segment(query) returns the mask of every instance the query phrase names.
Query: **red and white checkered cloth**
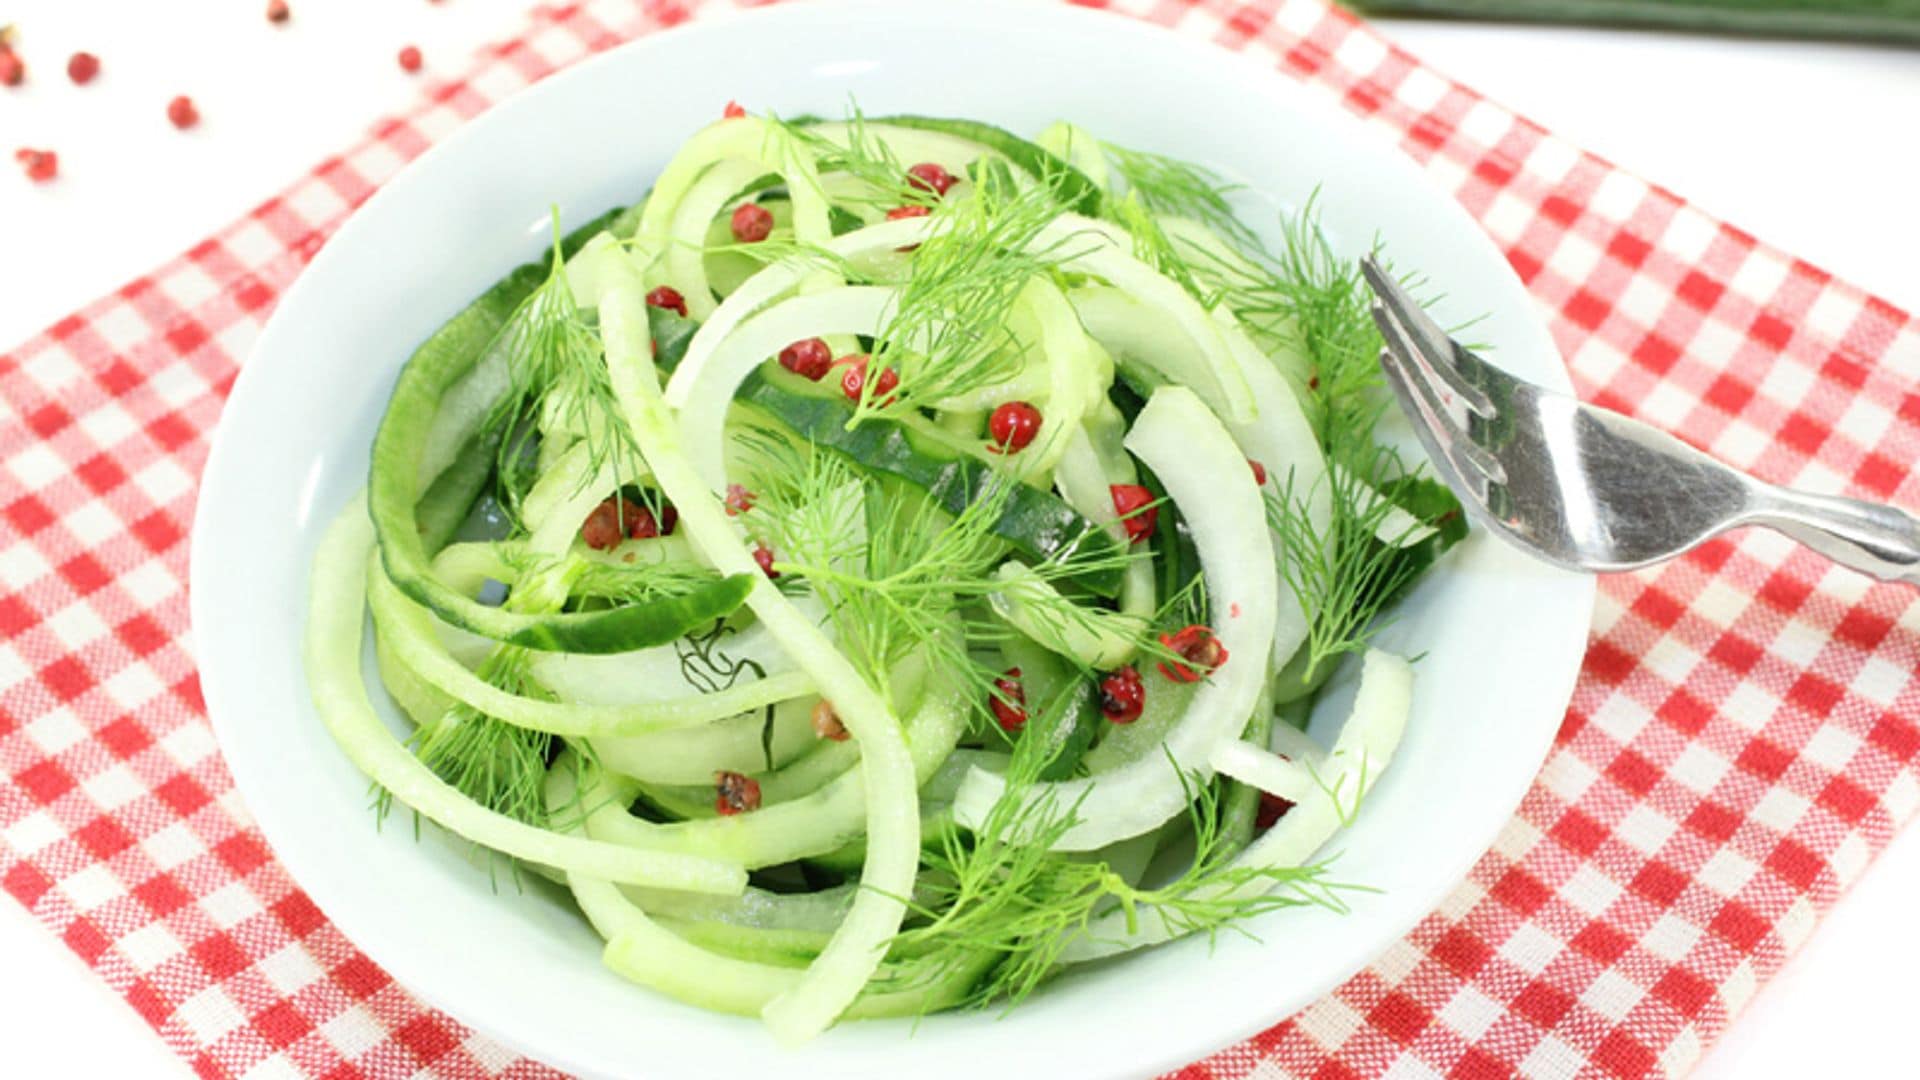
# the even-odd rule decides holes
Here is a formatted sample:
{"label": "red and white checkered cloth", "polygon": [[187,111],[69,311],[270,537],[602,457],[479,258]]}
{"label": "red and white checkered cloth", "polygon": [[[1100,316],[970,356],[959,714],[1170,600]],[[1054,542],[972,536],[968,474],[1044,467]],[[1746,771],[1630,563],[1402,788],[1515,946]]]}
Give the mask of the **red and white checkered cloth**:
{"label": "red and white checkered cloth", "polygon": [[[419,1003],[339,934],[277,864],[241,805],[209,731],[187,642],[186,530],[208,439],[237,369],[276,300],[340,221],[409,158],[504,95],[591,52],[693,15],[699,0],[603,0],[541,12],[523,35],[215,237],[0,358],[0,885],[89,963],[204,1077],[347,1077],[551,1075]],[[1368,969],[1301,1014],[1177,1074],[1184,1077],[1433,1075],[1551,1077],[1677,1075],[1691,1066],[1920,803],[1920,613],[1909,590],[1874,586],[1768,534],[1719,541],[1660,569],[1604,579],[1589,656],[1552,756],[1516,815],[1454,896]],[[1124,0],[1111,5],[1269,60],[1394,140],[1484,223],[1540,303],[1585,397],[1643,417],[1771,480],[1920,504],[1920,336],[1906,315],[1594,158],[1433,72],[1320,0]]]}

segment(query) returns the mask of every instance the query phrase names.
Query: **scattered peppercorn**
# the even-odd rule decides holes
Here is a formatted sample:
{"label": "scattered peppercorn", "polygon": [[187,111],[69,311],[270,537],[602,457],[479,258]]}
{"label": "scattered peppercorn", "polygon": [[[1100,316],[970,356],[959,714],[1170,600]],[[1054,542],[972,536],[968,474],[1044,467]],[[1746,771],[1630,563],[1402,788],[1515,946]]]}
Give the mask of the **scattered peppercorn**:
{"label": "scattered peppercorn", "polygon": [[0,84],[11,87],[20,85],[24,81],[25,73],[25,64],[11,48],[0,46]]}
{"label": "scattered peppercorn", "polygon": [[398,63],[403,71],[410,73],[419,71],[423,64],[423,57],[418,47],[411,45],[407,45],[400,50],[397,57]]}
{"label": "scattered peppercorn", "polygon": [[620,508],[617,498],[609,498],[591,510],[582,524],[580,534],[582,541],[593,550],[609,550],[618,545],[623,536]]}
{"label": "scattered peppercorn", "polygon": [[747,114],[745,109],[735,101],[729,100],[723,110],[723,119],[736,119],[745,117]]}
{"label": "scattered peppercorn", "polygon": [[1032,443],[1042,425],[1042,416],[1038,409],[1023,400],[1000,404],[990,415],[988,425],[990,440],[988,449],[993,452],[1006,454],[1017,453]]}
{"label": "scattered peppercorn", "polygon": [[169,120],[176,129],[184,130],[196,126],[201,118],[192,99],[186,95],[178,95],[169,101],[166,112]]}
{"label": "scattered peppercorn", "polygon": [[730,229],[736,240],[745,243],[755,243],[765,240],[773,229],[774,221],[772,214],[764,208],[754,203],[746,203],[737,208],[731,216]]}
{"label": "scattered peppercorn", "polygon": [[774,569],[774,553],[764,545],[756,545],[752,552],[752,557],[763,573],[770,580],[776,580],[782,575]]}
{"label": "scattered peppercorn", "polygon": [[811,713],[812,728],[818,737],[832,741],[844,741],[849,737],[849,733],[829,701],[822,699],[814,707]]}
{"label": "scattered peppercorn", "polygon": [[720,771],[715,774],[716,786],[715,810],[721,816],[730,816],[759,809],[762,802],[760,785],[755,779],[734,771]]}
{"label": "scattered peppercorn", "polygon": [[266,9],[266,18],[270,23],[281,24],[287,22],[290,17],[290,8],[285,0],[269,0]]}
{"label": "scattered peppercorn", "polygon": [[1262,791],[1256,813],[1255,829],[1264,830],[1269,829],[1289,811],[1294,807],[1295,803],[1290,799]]}
{"label": "scattered peppercorn", "polygon": [[1116,514],[1119,516],[1131,543],[1140,543],[1153,534],[1157,524],[1157,506],[1152,505],[1155,501],[1151,491],[1141,485],[1119,484],[1110,486],[1110,493]]}
{"label": "scattered peppercorn", "polygon": [[923,162],[914,165],[907,170],[910,185],[930,192],[942,198],[957,180],[940,164],[929,162]]}
{"label": "scattered peppercorn", "polygon": [[728,516],[736,516],[750,511],[755,506],[755,495],[741,484],[733,483],[728,485],[723,501]]}
{"label": "scattered peppercorn", "polygon": [[[590,548],[604,551],[618,546],[622,539],[651,539],[664,534],[652,510],[645,506],[616,495],[605,500],[590,511],[581,528],[581,539]],[[662,516],[670,516],[671,512],[669,507]],[[671,532],[671,523],[664,532]]]}
{"label": "scattered peppercorn", "polygon": [[1022,673],[1020,668],[1015,667],[1007,670],[993,685],[994,693],[989,700],[991,710],[997,724],[1005,731],[1016,732],[1024,727],[1028,719],[1024,689],[1020,680]]}
{"label": "scattered peppercorn", "polygon": [[886,214],[886,219],[891,221],[929,216],[931,209],[923,205],[909,204],[890,209]]}
{"label": "scattered peppercorn", "polygon": [[1197,682],[1225,664],[1229,654],[1209,627],[1194,623],[1174,633],[1158,635],[1161,643],[1185,661],[1161,662],[1157,665],[1161,674],[1172,681],[1182,683]]}
{"label": "scattered peppercorn", "polygon": [[15,159],[21,166],[28,179],[36,183],[43,183],[54,179],[58,171],[58,163],[57,154],[51,150],[39,150],[27,148],[20,148],[15,151]]}
{"label": "scattered peppercorn", "polygon": [[783,348],[778,355],[778,361],[782,367],[812,381],[819,381],[831,368],[833,361],[830,348],[822,339],[816,337],[796,341]]}
{"label": "scattered peppercorn", "polygon": [[[865,390],[870,357],[864,354],[850,354],[834,362],[846,366],[841,376],[841,387],[844,395],[856,404],[861,401]],[[897,373],[890,368],[884,368],[876,379],[873,394],[877,406],[885,406],[893,401],[892,391],[897,387],[899,380]]]}
{"label": "scattered peppercorn", "polygon": [[68,59],[67,72],[71,81],[78,85],[86,85],[98,74],[100,66],[99,59],[93,54],[83,51],[77,51]]}
{"label": "scattered peppercorn", "polygon": [[1257,486],[1265,486],[1267,479],[1267,473],[1266,469],[1262,463],[1254,459],[1247,459],[1255,480]]}
{"label": "scattered peppercorn", "polygon": [[658,523],[652,511],[646,507],[626,504],[627,537],[631,539],[652,539],[658,537],[661,533]]}
{"label": "scattered peppercorn", "polygon": [[662,285],[648,292],[645,298],[646,303],[651,306],[674,311],[682,317],[687,317],[688,309],[684,297],[675,289]]}
{"label": "scattered peppercorn", "polygon": [[1117,724],[1130,724],[1141,716],[1144,709],[1145,686],[1137,670],[1132,667],[1125,667],[1106,675],[1099,684],[1099,702],[1103,715],[1110,721]]}

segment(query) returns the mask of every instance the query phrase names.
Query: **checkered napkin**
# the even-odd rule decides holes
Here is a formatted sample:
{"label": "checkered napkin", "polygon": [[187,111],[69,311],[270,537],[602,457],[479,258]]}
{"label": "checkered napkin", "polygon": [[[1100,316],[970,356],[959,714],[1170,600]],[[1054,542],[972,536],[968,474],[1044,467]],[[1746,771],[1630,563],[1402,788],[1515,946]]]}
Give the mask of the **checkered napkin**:
{"label": "checkered napkin", "polygon": [[[279,296],[340,221],[409,158],[504,95],[591,52],[694,15],[698,2],[607,0],[540,12],[525,33],[228,229],[0,357],[0,885],[103,976],[204,1077],[550,1076],[418,1001],[342,937],[278,864],[249,820],[215,748],[187,644],[186,539],[197,472],[238,364]],[[1875,586],[1769,534],[1721,540],[1659,569],[1604,579],[1586,665],[1549,762],[1496,844],[1443,906],[1365,971],[1293,1019],[1181,1071],[1179,1077],[1432,1075],[1635,1076],[1684,1073],[1920,803],[1920,614],[1909,591]],[[1254,55],[1341,104],[1405,150],[1487,227],[1542,307],[1584,397],[1636,414],[1768,479],[1919,504],[1920,334],[1901,313],[1563,142],[1429,70],[1321,0],[1127,0],[1111,5]]]}

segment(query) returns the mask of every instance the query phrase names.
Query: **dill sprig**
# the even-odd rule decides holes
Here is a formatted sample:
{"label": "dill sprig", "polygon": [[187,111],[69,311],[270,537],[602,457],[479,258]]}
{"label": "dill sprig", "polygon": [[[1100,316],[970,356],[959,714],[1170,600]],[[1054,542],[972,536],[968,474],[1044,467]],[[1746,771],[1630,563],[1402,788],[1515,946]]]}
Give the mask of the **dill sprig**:
{"label": "dill sprig", "polygon": [[[772,548],[776,570],[804,581],[824,604],[841,647],[875,686],[884,686],[887,672],[910,651],[927,650],[929,663],[959,674],[978,691],[972,697],[984,709],[999,673],[976,660],[974,652],[1015,632],[998,621],[967,616],[1007,584],[993,572],[1009,551],[1006,542],[993,532],[1021,479],[995,471],[957,515],[941,506],[940,494],[869,473],[836,453],[762,429],[742,436],[759,483],[758,500],[748,522]],[[1122,569],[1139,554],[1110,545],[1065,544],[1059,554],[1031,565],[1033,578],[1052,586],[1083,575]],[[1064,593],[1048,588],[1027,600],[1028,609],[1052,626],[1090,625],[1094,616]]]}
{"label": "dill sprig", "polygon": [[[1383,343],[1369,309],[1371,294],[1356,265],[1337,257],[1320,226],[1314,202],[1280,223],[1280,244],[1270,250],[1234,216],[1227,198],[1232,189],[1207,170],[1187,163],[1110,146],[1107,154],[1129,187],[1127,200],[1108,203],[1116,219],[1134,235],[1138,254],[1185,286],[1208,307],[1225,306],[1268,352],[1299,353],[1310,362],[1305,404],[1331,468],[1318,491],[1297,490],[1289,479],[1267,497],[1269,522],[1278,536],[1284,578],[1310,618],[1302,678],[1310,682],[1330,659],[1363,649],[1380,628],[1379,614],[1431,563],[1435,549],[1409,550],[1376,536],[1395,507],[1386,490],[1413,475],[1396,451],[1376,445],[1377,425],[1387,406],[1377,359]],[[1170,235],[1159,214],[1192,218],[1213,229],[1218,245],[1187,234]],[[1322,501],[1332,509],[1323,529],[1310,509]]]}
{"label": "dill sprig", "polygon": [[[1137,255],[1179,283],[1209,308],[1225,305],[1267,350],[1300,350],[1314,362],[1315,397],[1329,405],[1322,415],[1324,423],[1352,423],[1351,408],[1381,383],[1376,361],[1382,342],[1368,310],[1369,291],[1355,265],[1336,256],[1320,227],[1315,194],[1298,213],[1280,219],[1280,244],[1271,250],[1235,213],[1229,197],[1239,188],[1198,164],[1103,143],[1109,162],[1125,186],[1125,199],[1108,199],[1108,214],[1134,236]],[[1216,247],[1185,236],[1171,236],[1160,218],[1188,218],[1206,226],[1222,242]]]}
{"label": "dill sprig", "polygon": [[843,142],[829,137],[811,122],[768,117],[769,126],[800,151],[812,155],[816,176],[847,175],[860,181],[859,189],[836,193],[835,202],[860,206],[879,212],[910,205],[932,208],[941,200],[939,194],[910,180],[907,169],[884,139],[873,133],[859,105],[849,102],[842,130],[846,133]]}
{"label": "dill sprig", "polygon": [[684,561],[620,562],[585,557],[572,553],[552,555],[521,551],[505,555],[504,560],[516,572],[516,602],[508,601],[519,609],[560,610],[570,598],[605,600],[619,605],[641,603],[689,593],[716,580],[718,575],[708,568]]}
{"label": "dill sprig", "polygon": [[1194,854],[1186,869],[1164,884],[1132,884],[1103,861],[1074,858],[1049,849],[1079,822],[1079,803],[1063,804],[1052,791],[1033,792],[1047,755],[1029,749],[1041,744],[1022,740],[1009,766],[1005,791],[970,837],[956,833],[922,857],[927,867],[910,908],[926,922],[903,931],[875,986],[887,990],[931,986],[985,954],[999,959],[971,989],[963,1005],[1013,1007],[1060,969],[1060,958],[1071,944],[1092,934],[1095,918],[1117,909],[1125,913],[1129,933],[1144,919],[1155,918],[1174,934],[1248,932],[1241,923],[1266,912],[1311,904],[1345,912],[1344,886],[1328,878],[1328,864],[1263,868],[1231,866],[1236,848],[1220,829],[1219,788],[1179,773],[1188,797]]}
{"label": "dill sprig", "polygon": [[1156,214],[1140,197],[1138,192],[1131,191],[1121,198],[1109,198],[1103,205],[1105,215],[1126,230],[1133,242],[1133,255],[1179,285],[1191,295],[1207,304],[1212,303],[1212,294],[1203,287],[1195,276],[1192,264],[1165,230]]}
{"label": "dill sprig", "polygon": [[1102,142],[1101,147],[1113,172],[1122,182],[1125,195],[1153,214],[1191,218],[1204,224],[1238,247],[1257,251],[1260,245],[1256,236],[1236,215],[1229,198],[1241,185],[1233,184],[1203,166],[1175,158]]}
{"label": "dill sprig", "polygon": [[504,356],[508,387],[490,410],[483,424],[486,431],[499,433],[496,466],[502,506],[516,525],[520,524],[521,499],[531,479],[528,465],[541,419],[574,433],[589,449],[589,467],[582,472],[583,482],[609,462],[639,462],[639,452],[628,426],[621,420],[618,405],[601,353],[600,338],[578,309],[566,276],[557,206],[552,213],[553,240],[549,275],[512,313],[489,347]]}
{"label": "dill sprig", "polygon": [[[1384,343],[1370,313],[1371,293],[1355,265],[1337,258],[1320,228],[1311,201],[1300,216],[1283,223],[1281,248],[1222,276],[1221,298],[1251,328],[1263,327],[1309,359],[1312,373],[1307,390],[1310,416],[1329,467],[1318,491],[1300,490],[1289,478],[1267,496],[1268,520],[1277,535],[1283,578],[1310,619],[1301,679],[1311,685],[1328,661],[1363,649],[1384,626],[1379,617],[1457,535],[1431,545],[1404,546],[1407,536],[1379,536],[1396,507],[1390,491],[1417,475],[1396,450],[1377,443],[1377,428],[1388,404],[1377,359]],[[1324,529],[1317,528],[1311,509],[1317,502],[1331,508]],[[1456,507],[1448,497],[1424,526],[1447,518]]]}
{"label": "dill sprig", "polygon": [[764,266],[782,262],[792,262],[805,269],[830,272],[848,284],[871,284],[876,280],[870,272],[847,258],[825,247],[785,236],[771,236],[763,240],[751,243],[734,241],[706,244],[702,249],[703,257],[723,254],[738,255],[754,260]]}
{"label": "dill sprig", "polygon": [[608,600],[618,604],[643,603],[690,593],[717,580],[718,575],[711,569],[688,562],[674,562],[623,564],[588,561],[575,577],[572,592],[577,596]]}
{"label": "dill sprig", "polygon": [[1008,330],[1008,317],[1027,283],[1066,258],[1065,243],[1040,246],[1040,233],[1063,212],[1049,181],[1023,185],[1004,161],[984,160],[975,167],[970,195],[941,201],[933,213],[940,226],[914,253],[911,275],[904,284],[896,310],[878,335],[877,364],[894,368],[900,380],[897,395],[876,396],[871,378],[850,422],[854,424],[884,409],[902,409],[969,393],[1010,379],[1027,364],[1026,346]]}
{"label": "dill sprig", "polygon": [[957,516],[948,517],[931,498],[869,476],[837,454],[761,432],[750,440],[761,482],[752,522],[771,544],[778,572],[803,578],[825,605],[840,645],[874,686],[884,686],[892,666],[917,647],[931,649],[931,662],[961,672],[977,672],[978,666],[951,632],[959,599],[955,584],[984,580],[1004,545],[990,530],[1004,508],[1010,488],[993,484]]}
{"label": "dill sprig", "polygon": [[[409,741],[418,758],[443,780],[482,806],[531,825],[546,821],[544,790],[548,764],[560,748],[555,736],[514,725],[458,701],[433,722],[416,729]],[[552,555],[520,552],[506,557],[515,572],[513,588],[503,606],[518,612],[547,613],[563,610],[573,596],[637,602],[687,591],[713,578],[713,571],[680,563],[639,564],[601,563],[570,554]],[[529,649],[503,644],[495,646],[474,672],[489,685],[518,696],[551,701],[551,694],[532,677]],[[392,799],[384,791],[378,801],[378,812],[384,816]]]}
{"label": "dill sprig", "polygon": [[[876,366],[892,368],[899,381],[896,392],[877,395],[872,378],[849,423],[856,424],[883,410],[906,408],[972,392],[1013,378],[1027,363],[1026,348],[1006,327],[1008,315],[1028,281],[1066,258],[1063,251],[1035,247],[1040,232],[1063,212],[1056,176],[1042,175],[1024,183],[1004,159],[982,158],[969,171],[967,188],[944,197],[916,183],[886,141],[873,132],[857,106],[849,106],[842,139],[831,138],[809,122],[772,120],[773,129],[800,151],[813,153],[818,177],[842,174],[860,180],[857,192],[836,194],[835,202],[863,205],[883,211],[905,206],[923,206],[940,221],[939,229],[912,252],[912,269],[893,315],[877,335]],[[778,251],[778,256],[821,257],[789,247]],[[771,249],[747,254],[763,259],[777,254]],[[838,272],[852,270],[842,260],[828,267]]]}
{"label": "dill sprig", "polygon": [[[542,824],[545,819],[544,783],[554,737],[497,720],[464,703],[455,703],[433,723],[416,729],[410,741],[415,754],[440,778],[485,808],[529,824]],[[526,650],[513,646],[500,646],[490,654],[475,673],[491,685],[515,694],[539,694],[530,677]],[[377,798],[377,812],[383,817],[391,808],[392,795],[383,790]]]}
{"label": "dill sprig", "polygon": [[1279,251],[1249,265],[1265,272],[1224,275],[1219,286],[1221,299],[1250,327],[1259,328],[1309,357],[1313,371],[1312,394],[1321,406],[1322,444],[1329,446],[1341,440],[1336,427],[1363,429],[1370,434],[1385,399],[1376,392],[1384,383],[1377,361],[1383,342],[1370,313],[1371,294],[1355,263],[1340,259],[1328,243],[1311,200],[1300,214],[1282,222]]}
{"label": "dill sprig", "polygon": [[1330,496],[1330,516],[1324,530],[1317,529],[1311,511],[1317,492],[1297,489],[1290,479],[1266,496],[1267,518],[1278,539],[1283,580],[1306,612],[1309,624],[1302,681],[1311,685],[1325,663],[1345,654],[1363,651],[1384,624],[1378,616],[1426,567],[1431,559],[1411,555],[1396,542],[1383,542],[1377,534],[1397,506],[1373,490],[1361,477],[1398,476],[1405,470],[1394,450],[1369,443],[1341,450],[1346,456],[1363,455],[1358,468],[1330,468],[1320,481]]}

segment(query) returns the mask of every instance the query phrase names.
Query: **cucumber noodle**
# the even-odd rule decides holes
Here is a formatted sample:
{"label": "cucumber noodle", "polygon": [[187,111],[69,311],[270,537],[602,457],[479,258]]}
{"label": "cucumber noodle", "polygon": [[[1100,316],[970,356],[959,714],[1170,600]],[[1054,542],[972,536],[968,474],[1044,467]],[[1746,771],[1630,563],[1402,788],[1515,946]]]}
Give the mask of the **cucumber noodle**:
{"label": "cucumber noodle", "polygon": [[[1373,616],[1455,539],[1443,497],[1369,447],[1379,407],[1334,368],[1371,344],[1347,276],[1307,226],[1275,257],[1222,212],[1224,192],[1203,169],[1103,144],[1064,124],[1032,141],[971,121],[853,116],[846,124],[731,117],[692,136],[644,201],[556,241],[551,258],[516,270],[427,341],[402,373],[381,426],[368,495],[343,509],[315,559],[306,661],[317,708],[337,742],[382,794],[470,843],[565,882],[619,976],[689,1003],[763,1019],[783,1042],[805,1041],[839,1021],[1014,1001],[1059,969],[1299,903],[1341,906],[1313,860],[1391,759],[1411,709],[1412,669],[1366,642]],[[1329,750],[1305,734],[1302,719],[1341,656],[1363,657],[1352,712]],[[378,718],[360,660],[370,613],[382,687],[414,728],[398,735]]]}

